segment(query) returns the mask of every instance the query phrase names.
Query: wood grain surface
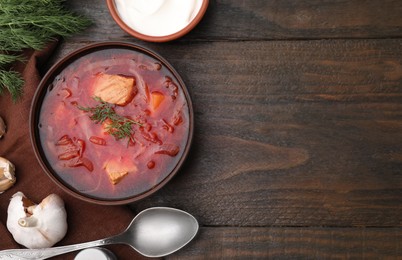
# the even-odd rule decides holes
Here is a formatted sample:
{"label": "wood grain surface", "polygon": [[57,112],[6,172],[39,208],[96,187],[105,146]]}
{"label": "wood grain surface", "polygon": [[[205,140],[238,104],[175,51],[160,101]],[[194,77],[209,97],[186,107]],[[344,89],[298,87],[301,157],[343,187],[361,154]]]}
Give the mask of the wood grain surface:
{"label": "wood grain surface", "polygon": [[402,229],[402,39],[402,1],[332,1],[304,0],[260,1],[212,0],[204,19],[192,32],[177,41],[159,44],[142,42],[124,33],[109,16],[104,0],[71,0],[66,3],[75,10],[91,17],[95,24],[83,34],[63,41],[49,66],[71,51],[91,43],[108,40],[133,42],[150,48],[167,59],[184,79],[192,98],[195,112],[195,136],[190,155],[181,171],[169,184],[152,196],[130,206],[135,212],[153,206],[167,206],[180,208],[195,215],[202,226],[198,239],[169,259],[264,259],[269,258],[292,259],[323,259],[400,258]]}
{"label": "wood grain surface", "polygon": [[228,227],[220,228],[203,228],[197,238],[185,249],[167,258],[170,259],[272,259],[399,259],[401,254],[401,246],[402,236],[401,229],[396,228],[388,229],[384,229],[374,228],[370,229],[356,228],[236,228]]}
{"label": "wood grain surface", "polygon": [[[188,41],[201,40],[206,41],[255,40],[259,41],[275,39],[299,39],[348,38],[386,38],[402,36],[402,21],[400,17],[402,7],[399,0],[385,0],[379,1],[371,0],[253,0],[211,0],[208,9],[203,19],[195,29],[178,41]],[[83,1],[71,0],[66,3],[78,11],[91,17],[95,22],[95,26],[77,38],[84,41],[91,40],[101,40],[112,39],[121,37],[128,40],[133,38],[125,34],[109,16],[105,1],[101,0],[87,0]]]}

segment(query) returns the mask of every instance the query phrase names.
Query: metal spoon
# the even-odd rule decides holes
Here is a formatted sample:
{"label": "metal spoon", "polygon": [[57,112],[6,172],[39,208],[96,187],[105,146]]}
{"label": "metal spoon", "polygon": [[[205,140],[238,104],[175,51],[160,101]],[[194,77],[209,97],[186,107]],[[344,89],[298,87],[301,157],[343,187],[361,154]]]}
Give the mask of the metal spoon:
{"label": "metal spoon", "polygon": [[72,245],[41,249],[13,249],[0,251],[0,260],[15,259],[23,260],[28,259],[45,259],[62,254],[91,247],[113,244],[125,244],[130,246],[139,253],[148,257],[160,257],[168,255],[182,248],[194,238],[198,231],[199,226],[197,221],[193,216],[186,212],[177,209],[164,207],[153,207],[145,210],[139,213],[132,221],[125,231],[115,236],[90,242],[83,243]]}

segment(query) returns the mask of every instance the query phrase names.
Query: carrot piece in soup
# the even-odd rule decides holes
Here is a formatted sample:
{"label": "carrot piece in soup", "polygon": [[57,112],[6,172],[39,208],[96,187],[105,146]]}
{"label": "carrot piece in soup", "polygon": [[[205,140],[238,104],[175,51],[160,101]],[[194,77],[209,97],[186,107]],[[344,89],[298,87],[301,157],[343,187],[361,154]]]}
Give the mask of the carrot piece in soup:
{"label": "carrot piece in soup", "polygon": [[103,101],[117,105],[124,106],[131,102],[138,90],[135,87],[135,79],[131,77],[127,77],[119,75],[99,74],[96,79],[94,83],[94,96],[101,98]]}
{"label": "carrot piece in soup", "polygon": [[159,107],[165,98],[165,97],[161,92],[155,91],[151,93],[151,106],[154,112],[158,107]]}

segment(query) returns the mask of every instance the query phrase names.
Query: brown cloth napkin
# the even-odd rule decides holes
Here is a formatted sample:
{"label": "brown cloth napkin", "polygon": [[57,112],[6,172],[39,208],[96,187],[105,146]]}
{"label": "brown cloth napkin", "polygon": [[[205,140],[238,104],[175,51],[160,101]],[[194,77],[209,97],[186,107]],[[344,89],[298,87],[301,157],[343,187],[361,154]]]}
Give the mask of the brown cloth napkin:
{"label": "brown cloth napkin", "polygon": [[[54,50],[58,43],[53,43],[42,51],[27,51],[25,55],[28,62],[16,65],[15,69],[23,73],[25,84],[23,97],[17,103],[13,103],[9,94],[0,96],[0,115],[5,121],[7,125],[7,132],[0,142],[0,156],[10,160],[16,167],[17,182],[12,188],[0,195],[0,250],[19,248],[23,248],[14,241],[6,226],[8,204],[12,195],[18,191],[22,191],[28,198],[37,203],[51,193],[56,193],[64,200],[68,219],[68,231],[64,239],[54,246],[66,245],[90,241],[107,237],[121,233],[128,225],[134,216],[127,206],[103,206],[81,201],[65,193],[46,176],[36,159],[30,142],[29,131],[29,114],[32,98],[40,80],[38,69],[44,63]],[[128,246],[124,245],[115,245],[107,247],[120,259],[140,259],[144,258]],[[55,259],[73,259],[77,252],[52,258]]]}

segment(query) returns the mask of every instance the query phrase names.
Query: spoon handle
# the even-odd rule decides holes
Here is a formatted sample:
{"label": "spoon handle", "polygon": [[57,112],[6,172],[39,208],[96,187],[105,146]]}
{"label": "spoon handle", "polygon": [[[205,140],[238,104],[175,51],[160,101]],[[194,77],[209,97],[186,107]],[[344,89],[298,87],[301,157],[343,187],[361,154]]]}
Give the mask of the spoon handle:
{"label": "spoon handle", "polygon": [[40,249],[12,249],[0,251],[0,260],[28,260],[33,259],[37,260],[46,259],[55,256],[87,248],[98,246],[102,246],[110,244],[119,243],[114,237],[109,238],[88,242],[78,244],[56,247]]}

